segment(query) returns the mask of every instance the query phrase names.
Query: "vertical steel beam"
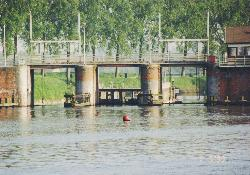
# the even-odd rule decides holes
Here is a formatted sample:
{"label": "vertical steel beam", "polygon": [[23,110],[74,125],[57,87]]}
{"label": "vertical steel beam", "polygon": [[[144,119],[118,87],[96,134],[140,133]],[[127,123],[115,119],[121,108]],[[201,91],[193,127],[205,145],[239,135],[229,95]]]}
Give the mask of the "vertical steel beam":
{"label": "vertical steel beam", "polygon": [[209,12],[208,10],[207,17],[207,40],[208,38],[207,45],[207,55],[209,56],[210,51],[208,50],[210,50],[209,45],[210,44],[209,41],[209,34],[210,36],[209,31],[210,33],[209,28],[210,18],[209,20],[210,16]]}
{"label": "vertical steel beam", "polygon": [[4,66],[6,67],[7,56],[6,53],[6,26],[4,25],[3,31],[4,29],[3,33],[4,31],[4,39],[3,43],[4,47],[3,45],[4,49]]}
{"label": "vertical steel beam", "polygon": [[79,46],[79,56],[81,56],[81,34],[80,30],[81,26],[81,22],[79,21],[81,21],[80,17],[80,13],[78,13],[78,32]]}
{"label": "vertical steel beam", "polygon": [[159,12],[159,31],[158,35],[159,39],[159,47],[158,45],[159,49],[158,53],[159,52],[160,55],[161,51],[161,46],[160,48],[161,44],[161,36],[162,38],[161,33],[161,15]]}
{"label": "vertical steel beam", "polygon": [[32,41],[32,36],[33,38],[32,33],[32,14],[30,10],[30,41]]}

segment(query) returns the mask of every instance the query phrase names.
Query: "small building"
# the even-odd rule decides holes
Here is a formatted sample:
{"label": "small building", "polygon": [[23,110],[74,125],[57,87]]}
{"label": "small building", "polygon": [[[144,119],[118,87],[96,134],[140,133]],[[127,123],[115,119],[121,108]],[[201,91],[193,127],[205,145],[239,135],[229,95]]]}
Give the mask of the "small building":
{"label": "small building", "polygon": [[250,77],[249,79],[250,71],[250,26],[243,27],[230,27],[226,28],[225,35],[225,42],[227,45],[227,51],[224,58],[220,59],[219,66],[212,66],[208,67],[207,73],[208,91],[207,89],[208,99],[208,104],[225,104],[246,105],[250,105]]}
{"label": "small building", "polygon": [[228,65],[237,66],[241,66],[249,65],[250,67],[250,26],[243,26],[239,27],[227,27],[225,30],[225,42],[227,45],[227,52],[225,55],[225,59],[223,63],[223,64]]}

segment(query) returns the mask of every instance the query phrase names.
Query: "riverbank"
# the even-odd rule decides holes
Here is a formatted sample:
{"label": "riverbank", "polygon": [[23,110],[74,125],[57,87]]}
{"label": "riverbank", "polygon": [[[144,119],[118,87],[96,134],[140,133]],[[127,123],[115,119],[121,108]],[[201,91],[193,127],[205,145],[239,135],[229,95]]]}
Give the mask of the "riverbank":
{"label": "riverbank", "polygon": [[[35,97],[35,104],[58,104],[63,103],[64,97],[65,92],[68,91],[75,92],[75,78],[72,72],[70,80],[70,85],[67,85],[67,80],[66,73],[61,72],[59,73],[45,73],[44,79],[40,73],[35,73],[35,91],[34,89]],[[140,88],[140,79],[138,75],[134,73],[128,74],[120,74],[116,77],[111,73],[103,73],[99,75],[99,88]],[[198,88],[200,87],[200,92],[202,93],[205,91],[206,79],[204,76],[196,78],[197,77],[186,76],[180,77],[182,76],[176,76],[172,77],[173,85],[180,90],[181,93],[196,93]],[[169,77],[166,77],[165,81],[169,81]]]}
{"label": "riverbank", "polygon": [[70,82],[73,85],[68,86],[67,83],[66,73],[46,73],[44,77],[42,77],[42,75],[38,73],[36,73],[35,76],[35,87],[34,92],[35,100],[35,104],[55,104],[61,103],[64,98],[64,96],[65,92],[71,90],[74,92],[74,77],[71,77]]}

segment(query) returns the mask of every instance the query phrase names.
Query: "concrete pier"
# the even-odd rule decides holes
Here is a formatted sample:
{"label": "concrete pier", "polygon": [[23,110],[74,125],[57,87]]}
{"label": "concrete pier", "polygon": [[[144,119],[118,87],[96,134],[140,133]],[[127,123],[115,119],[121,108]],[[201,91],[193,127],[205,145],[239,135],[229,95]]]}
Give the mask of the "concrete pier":
{"label": "concrete pier", "polygon": [[140,67],[141,77],[141,89],[142,93],[138,98],[138,100],[140,105],[152,105],[155,103],[160,103],[158,102],[162,100],[158,97],[160,96],[162,91],[161,78],[161,69],[160,65],[156,64],[151,64],[147,65],[143,65]]}
{"label": "concrete pier", "polygon": [[30,105],[33,106],[34,106],[35,102],[35,98],[34,93],[35,86],[34,82],[35,84],[34,73],[34,69],[31,69],[30,72],[30,81],[31,95],[31,100]]}
{"label": "concrete pier", "polygon": [[16,83],[18,99],[18,106],[22,107],[29,106],[30,106],[31,102],[31,80],[30,71],[30,67],[25,65],[21,65],[16,67]]}
{"label": "concrete pier", "polygon": [[90,95],[90,105],[94,105],[97,103],[96,99],[97,89],[97,85],[96,81],[97,79],[96,74],[97,76],[96,66],[92,65],[85,65],[83,66],[77,66],[75,72],[76,76],[76,95],[87,93]]}

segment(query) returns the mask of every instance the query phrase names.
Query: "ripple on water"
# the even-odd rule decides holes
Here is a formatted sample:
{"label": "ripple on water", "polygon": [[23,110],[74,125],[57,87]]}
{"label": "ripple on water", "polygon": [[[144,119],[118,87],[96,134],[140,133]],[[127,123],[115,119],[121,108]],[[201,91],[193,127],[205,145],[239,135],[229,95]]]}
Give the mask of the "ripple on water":
{"label": "ripple on water", "polygon": [[[65,109],[59,106],[37,107],[33,109],[26,108],[8,109],[0,109],[0,174],[167,174],[234,174],[247,174],[250,170],[250,114],[249,110],[237,108],[237,113],[231,109],[209,108],[203,106],[178,105],[174,106],[150,107],[103,107],[91,107],[71,109]],[[125,123],[121,120],[124,114],[128,114],[133,121]],[[3,117],[6,113],[8,116]]]}

